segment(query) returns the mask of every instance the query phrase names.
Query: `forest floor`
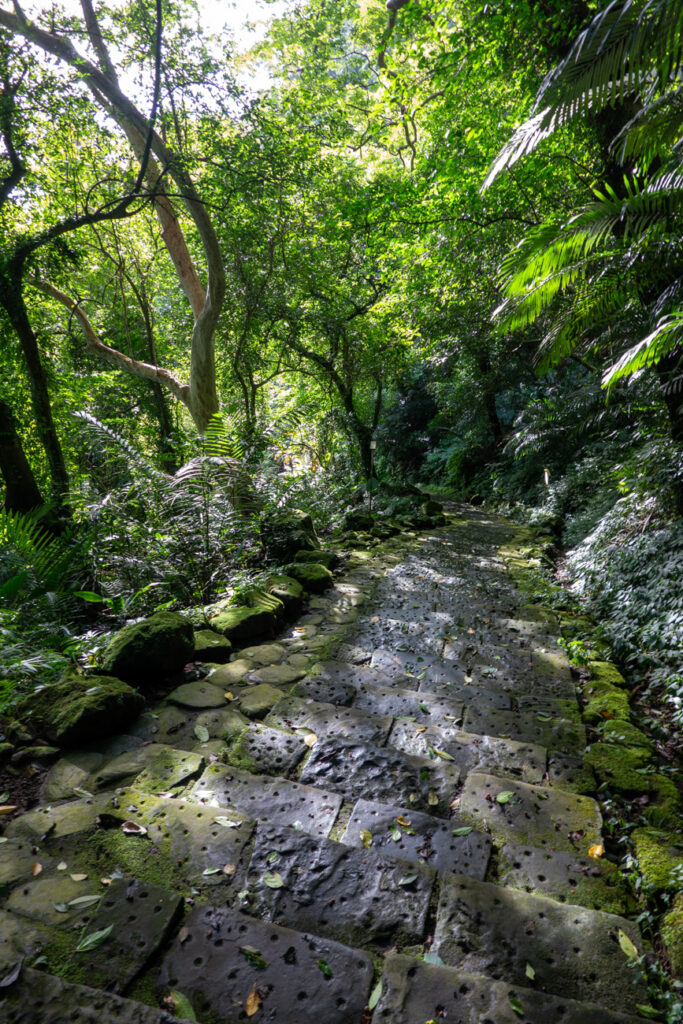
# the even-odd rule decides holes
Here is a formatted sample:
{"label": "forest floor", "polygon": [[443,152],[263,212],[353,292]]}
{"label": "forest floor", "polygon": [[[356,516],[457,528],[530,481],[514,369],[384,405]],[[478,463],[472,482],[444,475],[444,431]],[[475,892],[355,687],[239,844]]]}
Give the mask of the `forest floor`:
{"label": "forest floor", "polygon": [[556,642],[560,626],[552,612],[527,604],[509,572],[519,528],[486,513],[460,508],[441,530],[401,536],[350,556],[331,589],[310,600],[306,613],[275,639],[242,651],[207,677],[184,683],[125,732],[91,750],[68,753],[55,763],[45,781],[39,805],[8,822],[0,848],[0,1020],[35,1024],[77,1021],[159,1023],[185,1017],[213,1024],[251,1020],[284,1024],[430,1024],[441,1020],[466,1024],[608,1024],[638,1020],[636,1006],[649,1001],[628,960],[645,949],[615,865],[602,856],[602,818],[582,756],[588,742],[570,666]]}

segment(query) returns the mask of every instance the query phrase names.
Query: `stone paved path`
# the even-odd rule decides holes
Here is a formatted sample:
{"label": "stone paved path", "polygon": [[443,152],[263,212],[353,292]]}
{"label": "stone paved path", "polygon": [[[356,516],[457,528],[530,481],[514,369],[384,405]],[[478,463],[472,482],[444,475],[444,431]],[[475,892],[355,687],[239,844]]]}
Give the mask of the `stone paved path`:
{"label": "stone paved path", "polygon": [[331,591],[310,600],[308,613],[274,642],[244,650],[200,683],[186,684],[128,731],[97,750],[72,753],[52,767],[41,807],[11,822],[0,844],[0,978],[25,956],[21,977],[0,990],[0,1020],[35,1024],[77,1021],[161,1023],[173,1019],[159,1004],[202,1021],[350,1024],[482,1024],[607,1024],[637,1020],[635,1006],[646,1001],[619,946],[620,932],[642,949],[637,927],[622,917],[623,900],[609,866],[588,855],[601,838],[601,812],[586,790],[582,753],[586,742],[569,667],[556,644],[557,624],[551,615],[524,604],[499,553],[513,529],[497,519],[467,510],[433,533],[395,538],[373,552],[355,554]]}

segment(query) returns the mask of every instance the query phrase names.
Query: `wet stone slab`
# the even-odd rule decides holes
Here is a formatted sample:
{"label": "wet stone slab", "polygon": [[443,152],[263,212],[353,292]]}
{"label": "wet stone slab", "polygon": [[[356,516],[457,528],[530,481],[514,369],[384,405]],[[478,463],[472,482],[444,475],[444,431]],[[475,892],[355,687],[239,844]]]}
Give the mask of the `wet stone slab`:
{"label": "wet stone slab", "polygon": [[42,793],[42,799],[46,802],[72,798],[74,794],[74,789],[83,788],[88,776],[102,764],[104,758],[100,752],[73,752],[66,755],[54,764],[47,776]]}
{"label": "wet stone slab", "polygon": [[352,704],[357,692],[356,687],[349,683],[344,682],[341,678],[332,679],[321,675],[310,674],[297,683],[294,691],[295,695],[303,699],[309,699],[338,706],[348,706]]}
{"label": "wet stone slab", "polygon": [[303,738],[259,723],[253,724],[236,739],[230,748],[228,755],[229,763],[247,766],[255,773],[278,776],[289,776],[307,753],[309,749]]}
{"label": "wet stone slab", "polygon": [[620,914],[625,911],[627,902],[625,891],[616,865],[604,860],[565,852],[553,852],[522,845],[506,844],[499,853],[498,880],[503,885],[550,897],[564,903],[579,905]]}
{"label": "wet stone slab", "polygon": [[547,714],[539,714],[501,711],[475,706],[470,706],[465,709],[463,728],[468,732],[509,738],[518,741],[539,744],[547,749],[560,750],[570,753],[578,753],[584,749],[587,743],[585,728],[581,722],[564,719],[555,719]]}
{"label": "wet stone slab", "polygon": [[304,831],[313,835],[328,837],[343,801],[339,794],[299,783],[256,775],[215,764],[208,767],[192,790],[191,799],[204,802],[210,807],[232,807],[253,819],[283,825],[294,826],[298,823]]}
{"label": "wet stone slab", "polygon": [[484,974],[509,984],[525,986],[528,982],[526,968],[529,963],[535,972],[535,985],[546,992],[568,998],[606,1004],[612,1009],[627,1011],[637,1002],[646,1002],[646,991],[633,985],[634,973],[619,948],[618,933],[621,929],[640,950],[642,943],[637,927],[624,918],[576,906],[563,905],[552,900],[460,876],[451,876],[443,879],[432,950],[447,964],[472,973]]}
{"label": "wet stone slab", "polygon": [[7,899],[6,908],[13,913],[50,927],[69,928],[79,928],[88,922],[105,890],[99,879],[86,877],[74,881],[67,872],[58,872],[50,876],[40,876],[13,889]]}
{"label": "wet stone slab", "polygon": [[553,996],[522,986],[512,985],[458,969],[424,963],[400,954],[391,954],[385,961],[382,979],[382,995],[372,1018],[373,1024],[416,1024],[428,1021],[452,1020],[460,1024],[636,1024],[641,1018],[608,1010],[598,1003],[587,1003]]}
{"label": "wet stone slab", "polygon": [[306,672],[306,668],[297,668],[291,665],[283,664],[270,664],[250,671],[245,678],[247,682],[254,683],[264,683],[279,687],[287,687],[301,678]]}
{"label": "wet stone slab", "polygon": [[110,936],[94,950],[79,954],[79,967],[85,969],[92,984],[98,987],[122,991],[142,971],[149,960],[163,943],[182,912],[183,900],[180,895],[166,891],[156,886],[130,879],[117,879],[112,882],[91,918],[83,939],[113,925]]}
{"label": "wet stone slab", "polygon": [[187,997],[195,1009],[220,1024],[239,1024],[246,1019],[246,999],[256,989],[262,1002],[257,1020],[268,1022],[290,1022],[300,1024],[358,1024],[367,1001],[372,977],[372,960],[367,954],[326,939],[270,924],[221,908],[202,908],[194,911],[187,920],[182,939],[176,942],[161,968],[160,985],[165,989],[177,989]]}
{"label": "wet stone slab", "polygon": [[598,785],[594,774],[590,766],[585,764],[581,758],[563,754],[559,752],[551,752],[548,762],[548,784],[566,790],[583,794],[595,794]]}
{"label": "wet stone slab", "polygon": [[0,910],[0,977],[4,977],[19,959],[32,957],[40,954],[49,940],[50,934],[48,930],[28,921],[20,916],[4,910]]}
{"label": "wet stone slab", "polygon": [[517,777],[529,783],[541,783],[545,774],[547,755],[545,748],[536,744],[523,743],[490,736],[473,734],[462,731],[456,725],[446,728],[419,725],[415,722],[396,721],[390,737],[390,745],[413,755],[435,758],[446,755],[458,765],[464,775],[473,772],[485,772]]}
{"label": "wet stone slab", "polygon": [[148,819],[148,834],[152,843],[160,847],[162,854],[171,858],[176,868],[189,884],[240,886],[244,873],[243,854],[255,828],[255,822],[231,808],[209,807],[196,802],[164,799],[157,804]]}
{"label": "wet stone slab", "polygon": [[81,985],[72,984],[62,979],[36,970],[24,969],[18,982],[3,992],[3,1023],[8,1024],[63,1024],[66,1020],[73,1024],[165,1024],[171,1024],[178,1019],[165,1012],[117,995]]}
{"label": "wet stone slab", "polygon": [[51,857],[42,852],[30,842],[24,839],[6,839],[0,846],[0,886],[12,885],[19,882],[30,881],[33,877],[33,868],[36,863],[41,863],[43,870],[51,870],[55,863]]}
{"label": "wet stone slab", "polygon": [[450,805],[456,794],[460,777],[458,766],[408,755],[386,748],[381,748],[368,744],[339,740],[327,740],[317,743],[301,774],[301,781],[314,786],[323,786],[343,795],[346,800],[370,799],[392,804],[396,802],[442,817],[450,816]]}
{"label": "wet stone slab", "polygon": [[306,729],[321,737],[330,737],[339,736],[374,743],[381,745],[386,742],[392,723],[391,717],[367,714],[354,708],[338,707],[334,705],[290,697],[279,702],[267,716],[266,724],[292,729]]}
{"label": "wet stone slab", "polygon": [[585,855],[590,847],[601,842],[602,820],[597,803],[590,798],[552,788],[530,785],[513,779],[473,773],[467,777],[460,800],[459,811],[465,821],[484,831],[489,831],[496,840],[520,844],[526,843],[552,851],[566,851]]}
{"label": "wet stone slab", "polygon": [[372,838],[371,849],[391,854],[413,862],[423,862],[441,874],[456,872],[483,880],[488,866],[492,844],[487,836],[467,826],[456,816],[447,822],[407,807],[391,806],[373,801],[359,800],[354,807],[342,839],[347,845],[364,846],[364,833],[369,832]]}
{"label": "wet stone slab", "polygon": [[495,690],[491,690],[469,683],[437,682],[426,678],[420,681],[419,694],[430,694],[435,697],[458,701],[464,704],[494,709],[509,710],[512,706],[512,699],[510,694]]}
{"label": "wet stone slab", "polygon": [[31,842],[39,844],[91,831],[95,828],[100,811],[106,806],[107,797],[104,793],[93,798],[86,798],[70,801],[54,807],[50,806],[27,812],[10,823],[5,830],[5,835],[10,837],[24,838]]}
{"label": "wet stone slab", "polygon": [[88,777],[83,788],[91,792],[114,788],[137,777],[139,786],[162,790],[181,784],[198,771],[202,763],[202,758],[198,755],[161,744],[148,744],[130,752],[122,754],[107,761]]}
{"label": "wet stone slab", "polygon": [[238,660],[249,659],[253,661],[256,665],[273,665],[282,661],[285,656],[286,650],[283,645],[275,643],[247,647],[243,649],[237,654],[232,656],[231,661],[234,662]]}
{"label": "wet stone slab", "polygon": [[367,685],[359,690],[353,702],[354,708],[376,715],[388,715],[394,717],[412,716],[420,724],[438,725],[447,727],[457,721],[462,721],[463,707],[461,702],[447,697],[420,693],[415,690]]}
{"label": "wet stone slab", "polygon": [[431,868],[398,859],[396,855],[312,837],[296,830],[271,826],[259,826],[247,877],[248,896],[247,909],[254,916],[352,944],[382,943],[399,939],[418,943],[423,937],[430,896],[435,876]]}

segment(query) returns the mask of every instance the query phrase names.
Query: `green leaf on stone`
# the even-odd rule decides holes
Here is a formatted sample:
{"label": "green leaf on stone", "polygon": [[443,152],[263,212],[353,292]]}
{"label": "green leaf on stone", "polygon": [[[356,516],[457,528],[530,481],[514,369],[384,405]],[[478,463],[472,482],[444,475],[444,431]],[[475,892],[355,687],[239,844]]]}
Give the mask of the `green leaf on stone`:
{"label": "green leaf on stone", "polygon": [[213,819],[218,824],[227,828],[235,828],[239,827],[243,823],[240,821],[235,821],[227,818],[223,816],[219,816]]}
{"label": "green leaf on stone", "polygon": [[84,937],[76,947],[75,952],[86,952],[97,948],[107,940],[113,930],[113,923],[105,928],[94,932]]}
{"label": "green leaf on stone", "polygon": [[639,1015],[644,1018],[649,1019],[657,1020],[661,1018],[661,1011],[650,1006],[636,1005],[636,1009]]}
{"label": "green leaf on stone", "polygon": [[406,874],[401,877],[398,881],[398,885],[405,887],[412,885],[416,881],[418,876],[415,874]]}
{"label": "green leaf on stone", "polygon": [[202,742],[208,742],[210,734],[207,728],[201,724],[197,724],[194,729],[194,733],[197,738]]}
{"label": "green leaf on stone", "polygon": [[283,887],[285,883],[281,875],[277,872],[266,872],[263,877],[265,885],[271,888],[278,888]]}
{"label": "green leaf on stone", "polygon": [[9,795],[10,797],[9,791],[4,791],[0,796],[0,804],[6,804],[9,800]]}
{"label": "green leaf on stone", "polygon": [[55,903],[53,906],[55,911],[58,913],[68,913],[68,906],[63,903]]}
{"label": "green leaf on stone", "polygon": [[548,714],[544,713],[539,713],[536,717],[538,721],[543,722],[548,722],[552,721],[552,716]]}
{"label": "green leaf on stone", "polygon": [[192,1006],[188,998],[183,994],[176,990],[171,990],[171,996],[173,1000],[174,1015],[179,1018],[191,1021],[196,1021],[197,1019]]}
{"label": "green leaf on stone", "polygon": [[323,974],[327,978],[332,978],[332,971],[328,963],[324,959],[320,959],[317,963],[318,968]]}
{"label": "green leaf on stone", "polygon": [[455,837],[467,836],[474,830],[472,826],[464,826],[459,828],[452,831],[452,835]]}
{"label": "green leaf on stone", "polygon": [[99,902],[102,896],[95,894],[91,894],[75,898],[70,901],[67,906],[82,909],[84,909]]}
{"label": "green leaf on stone", "polygon": [[220,867],[208,867],[202,871],[203,876],[209,876],[220,873],[223,868]]}
{"label": "green leaf on stone", "polygon": [[368,1004],[368,1008],[371,1012],[376,1007],[381,997],[382,993],[382,983],[381,978],[372,991],[369,1000]]}
{"label": "green leaf on stone", "polygon": [[501,804],[505,804],[509,803],[513,800],[516,795],[514,791],[502,791],[497,794],[496,799],[497,803]]}
{"label": "green leaf on stone", "polygon": [[510,997],[509,1002],[510,1007],[514,1012],[520,1016],[524,1016],[524,1010],[522,1005],[518,999],[514,997]]}
{"label": "green leaf on stone", "polygon": [[393,841],[398,842],[401,838],[402,834],[398,827],[391,825],[390,828],[390,833]]}
{"label": "green leaf on stone", "polygon": [[9,841],[8,838],[3,836],[4,837],[0,837],[0,844],[5,843]]}
{"label": "green leaf on stone", "polygon": [[271,864],[278,860],[280,855],[277,851],[271,851],[266,858],[266,863]]}
{"label": "green leaf on stone", "polygon": [[264,959],[259,950],[249,946],[239,946],[240,951],[247,959],[250,965],[255,968],[260,970],[264,969],[268,966],[268,962]]}
{"label": "green leaf on stone", "polygon": [[441,965],[445,966],[444,962],[438,954],[433,953],[429,952],[424,955],[423,959],[425,963],[437,965]]}
{"label": "green leaf on stone", "polygon": [[372,845],[373,839],[372,833],[366,829],[362,829],[360,832],[360,836],[362,843],[364,847],[368,848]]}
{"label": "green leaf on stone", "polygon": [[535,978],[536,974],[535,970],[532,965],[527,962],[525,969],[525,973],[526,977],[533,981]]}
{"label": "green leaf on stone", "polygon": [[429,708],[423,703],[419,703],[419,707],[421,711],[427,714],[430,714]]}
{"label": "green leaf on stone", "polygon": [[455,761],[454,757],[447,752],[441,749],[435,748],[434,751],[437,756],[445,760],[450,761]]}
{"label": "green leaf on stone", "polygon": [[79,796],[86,798],[91,799],[93,798],[93,794],[86,790],[80,787],[73,787],[72,792]]}
{"label": "green leaf on stone", "polygon": [[637,959],[639,955],[636,947],[626,933],[619,929],[617,934],[620,947],[625,954],[630,959]]}

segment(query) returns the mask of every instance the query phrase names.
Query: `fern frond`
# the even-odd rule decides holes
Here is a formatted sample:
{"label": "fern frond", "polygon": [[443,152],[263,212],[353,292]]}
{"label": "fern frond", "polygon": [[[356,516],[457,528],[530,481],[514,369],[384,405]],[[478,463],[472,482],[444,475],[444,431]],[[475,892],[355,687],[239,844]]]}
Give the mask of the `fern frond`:
{"label": "fern frond", "polygon": [[654,331],[630,348],[604,372],[602,382],[604,387],[611,387],[619,380],[633,375],[646,367],[658,362],[671,353],[683,342],[683,310],[677,310],[661,320]]}
{"label": "fern frond", "polygon": [[84,422],[96,434],[107,443],[120,449],[127,457],[130,463],[136,468],[155,481],[169,481],[168,475],[159,470],[151,463],[121,435],[87,412],[77,411],[72,414],[75,418]]}

